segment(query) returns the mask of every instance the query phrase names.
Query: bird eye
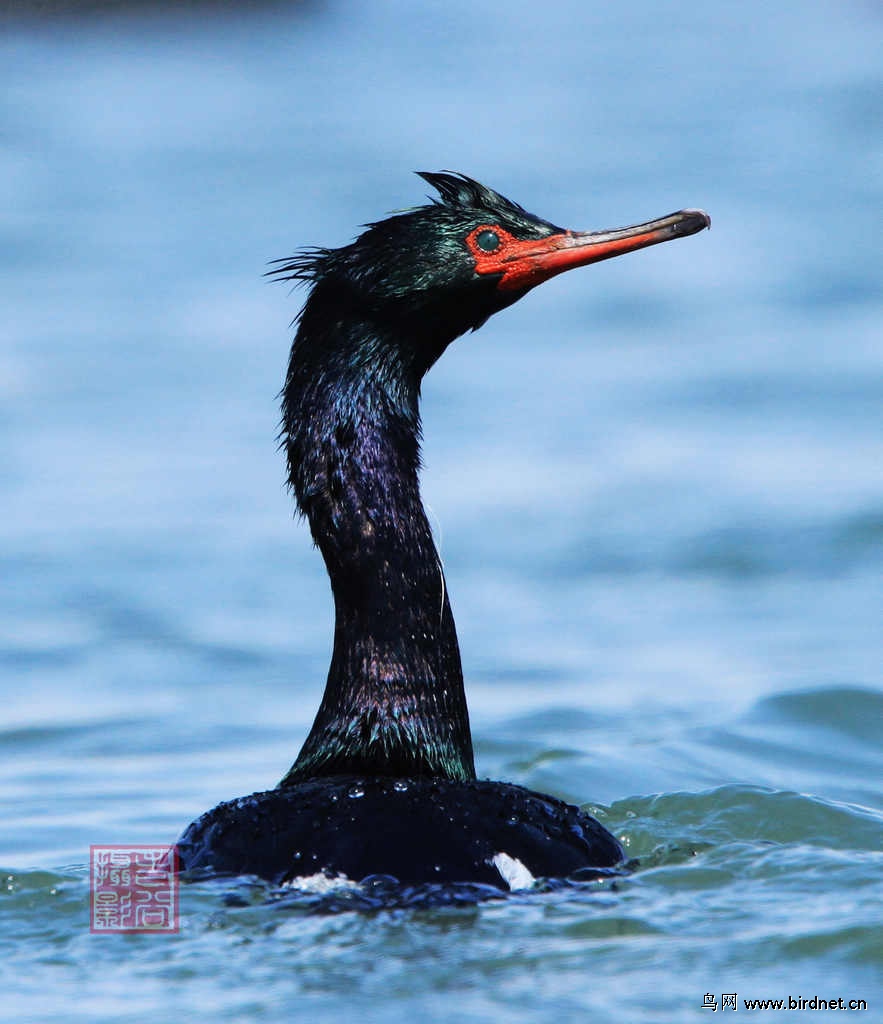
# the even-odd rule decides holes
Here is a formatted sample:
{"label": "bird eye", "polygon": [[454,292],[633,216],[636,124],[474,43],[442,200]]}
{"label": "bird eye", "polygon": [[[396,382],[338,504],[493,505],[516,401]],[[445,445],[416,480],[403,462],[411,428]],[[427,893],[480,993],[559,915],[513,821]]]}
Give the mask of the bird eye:
{"label": "bird eye", "polygon": [[493,252],[500,246],[500,239],[496,232],[489,230],[482,230],[476,237],[475,242],[480,249],[486,252]]}

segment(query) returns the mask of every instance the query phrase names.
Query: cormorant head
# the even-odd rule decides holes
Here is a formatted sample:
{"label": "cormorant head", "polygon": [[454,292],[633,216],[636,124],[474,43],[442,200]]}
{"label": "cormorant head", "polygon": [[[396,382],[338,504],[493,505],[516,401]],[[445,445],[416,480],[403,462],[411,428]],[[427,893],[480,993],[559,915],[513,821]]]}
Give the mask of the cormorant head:
{"label": "cormorant head", "polygon": [[429,204],[408,210],[371,224],[354,242],[338,249],[311,249],[280,263],[272,273],[276,278],[308,282],[313,288],[301,317],[302,329],[308,318],[315,331],[318,317],[357,321],[384,346],[395,345],[421,376],[454,338],[471,329],[477,329],[494,313],[512,304],[541,282],[568,269],[607,259],[625,252],[697,232],[711,223],[703,211],[687,210],[629,228],[594,233],[570,231],[539,218],[497,192],[464,175],[446,172],[418,172],[440,195]]}

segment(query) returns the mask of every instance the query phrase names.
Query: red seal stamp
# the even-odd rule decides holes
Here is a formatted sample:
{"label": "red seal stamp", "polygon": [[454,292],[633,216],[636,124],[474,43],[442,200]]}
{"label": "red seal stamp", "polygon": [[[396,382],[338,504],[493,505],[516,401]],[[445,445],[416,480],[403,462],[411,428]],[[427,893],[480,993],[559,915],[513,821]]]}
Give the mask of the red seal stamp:
{"label": "red seal stamp", "polygon": [[90,850],[90,931],[94,933],[117,932],[127,933],[142,932],[178,933],[179,927],[179,889],[177,848],[164,845],[91,845]]}

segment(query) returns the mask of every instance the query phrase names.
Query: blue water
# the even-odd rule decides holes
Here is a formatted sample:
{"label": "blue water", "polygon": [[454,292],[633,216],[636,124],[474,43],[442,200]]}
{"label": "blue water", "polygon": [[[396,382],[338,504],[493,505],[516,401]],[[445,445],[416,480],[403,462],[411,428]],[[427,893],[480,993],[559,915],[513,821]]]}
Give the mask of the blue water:
{"label": "blue water", "polygon": [[[883,194],[883,16],[873,3],[690,4],[304,3],[231,14],[206,6],[164,15],[4,22],[0,39],[0,587],[2,1019],[21,1021],[338,1020],[355,1012],[365,1021],[676,1021],[708,1018],[703,995],[867,999],[866,1021],[883,1013],[883,329],[879,216]],[[331,644],[332,608],[323,568],[284,488],[276,403],[299,297],[260,279],[266,262],[306,244],[344,244],[364,221],[422,200],[421,168],[465,170],[558,224],[600,230],[699,205],[712,213],[713,231],[557,278],[452,347],[424,383],[424,494],[433,516],[460,636],[480,775],[519,782],[587,806],[623,839],[639,870],[624,880],[458,908],[317,915],[255,887],[202,883],[184,889],[178,937],[89,935],[88,848],[91,843],[165,843],[217,801],[274,785],[295,756],[318,706]]]}

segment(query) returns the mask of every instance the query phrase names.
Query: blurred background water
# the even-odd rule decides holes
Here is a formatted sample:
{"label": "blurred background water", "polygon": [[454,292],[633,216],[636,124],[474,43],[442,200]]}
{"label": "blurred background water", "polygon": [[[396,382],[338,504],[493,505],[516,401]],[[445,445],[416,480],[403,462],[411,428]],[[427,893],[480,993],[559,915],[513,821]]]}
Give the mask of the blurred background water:
{"label": "blurred background water", "polygon": [[[425,5],[314,0],[294,5],[5,5],[0,44],[0,649],[4,1018],[17,1021],[282,1020],[336,1021],[355,1006],[363,1020],[701,1020],[703,995],[861,997],[882,1012],[883,636],[883,332],[879,219],[883,192],[883,14],[869,1],[721,5],[582,2]],[[424,496],[432,511],[459,630],[480,775],[523,783],[596,809],[642,865],[630,879],[581,894],[549,893],[460,909],[323,915],[246,900],[233,907],[208,883],[184,891],[179,937],[89,935],[87,852],[91,843],[171,842],[192,818],[221,800],[274,785],[292,761],[317,709],[331,648],[332,606],[322,563],[292,511],[275,442],[278,394],[299,297],[261,279],[267,261],[307,244],[345,244],[363,222],[421,201],[427,190],[412,169],[462,169],[558,224],[600,230],[699,205],[713,215],[712,232],[557,278],[452,347],[424,383]]]}

